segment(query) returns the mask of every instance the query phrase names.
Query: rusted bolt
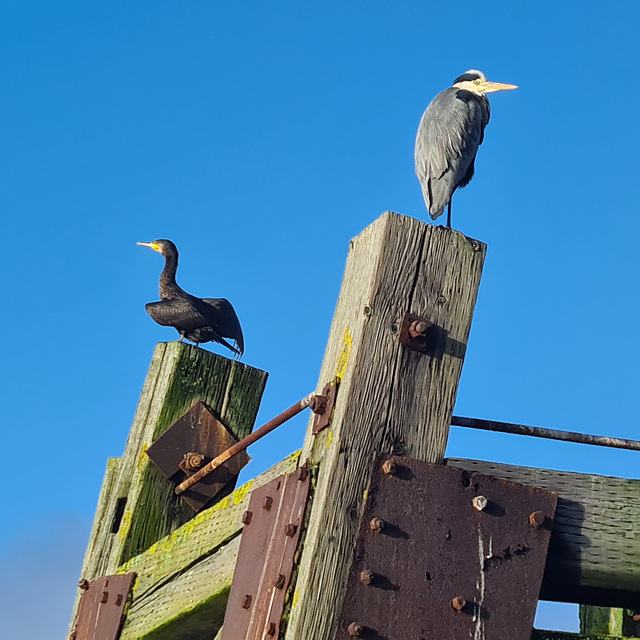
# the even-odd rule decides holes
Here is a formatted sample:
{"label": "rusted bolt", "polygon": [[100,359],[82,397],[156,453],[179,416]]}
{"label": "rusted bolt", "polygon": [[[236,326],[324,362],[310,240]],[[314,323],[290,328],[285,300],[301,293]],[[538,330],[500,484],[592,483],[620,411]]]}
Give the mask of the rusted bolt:
{"label": "rusted bolt", "polygon": [[311,410],[314,414],[321,415],[326,411],[327,398],[321,395],[315,395],[310,405]]}
{"label": "rusted bolt", "polygon": [[274,636],[276,632],[276,625],[274,622],[270,622],[266,632],[267,637],[268,636]]}
{"label": "rusted bolt", "polygon": [[369,585],[374,581],[375,576],[374,572],[369,569],[365,569],[360,572],[359,576],[360,582],[364,584]]}
{"label": "rusted bolt", "polygon": [[541,527],[544,523],[546,519],[545,515],[542,511],[538,511],[532,512],[529,516],[529,523],[532,527],[537,528]]}
{"label": "rusted bolt", "polygon": [[370,530],[376,532],[380,532],[384,529],[385,523],[382,518],[376,516],[371,519],[369,524]]}
{"label": "rusted bolt", "polygon": [[485,509],[488,505],[488,501],[486,497],[482,495],[477,495],[472,500],[472,505],[476,510],[481,511]]}
{"label": "rusted bolt", "polygon": [[184,454],[183,458],[179,466],[184,471],[196,471],[203,465],[205,456],[196,452],[189,452]]}
{"label": "rusted bolt", "polygon": [[122,604],[123,598],[123,594],[117,594],[116,598],[115,603],[116,606],[120,606]]}
{"label": "rusted bolt", "polygon": [[285,584],[285,579],[286,579],[284,574],[278,574],[278,575],[275,582],[275,587],[278,589],[283,589]]}
{"label": "rusted bolt", "polygon": [[481,247],[479,242],[475,240],[472,240],[470,244],[473,251],[479,251]]}
{"label": "rusted bolt", "polygon": [[465,599],[461,596],[457,596],[452,599],[451,604],[454,609],[459,612],[460,612],[465,608],[466,604],[467,604]]}
{"label": "rusted bolt", "polygon": [[109,593],[108,591],[104,591],[102,592],[101,603],[107,603],[108,601]]}
{"label": "rusted bolt", "polygon": [[252,519],[252,512],[247,510],[243,514],[242,519],[242,523],[246,525],[249,525]]}
{"label": "rusted bolt", "polygon": [[85,591],[89,589],[89,581],[85,579],[81,579],[78,583],[78,586],[80,589]]}
{"label": "rusted bolt", "polygon": [[269,496],[266,496],[263,505],[263,509],[267,511],[271,509],[273,502],[273,498]]}
{"label": "rusted bolt", "polygon": [[390,475],[395,475],[397,469],[396,465],[391,458],[385,460],[382,464],[382,469],[383,473]]}
{"label": "rusted bolt", "polygon": [[368,317],[369,316],[372,314],[372,309],[370,305],[369,304],[365,304],[363,308],[363,314]]}
{"label": "rusted bolt", "polygon": [[409,334],[414,338],[426,336],[425,335],[430,325],[430,323],[423,321],[416,320],[411,323],[409,330]]}
{"label": "rusted bolt", "polygon": [[364,630],[363,626],[358,623],[354,621],[349,624],[347,628],[348,634],[353,637],[361,637]]}
{"label": "rusted bolt", "polygon": [[297,530],[297,525],[293,524],[294,523],[290,523],[286,525],[285,532],[288,537],[292,537],[296,534]]}
{"label": "rusted bolt", "polygon": [[246,594],[241,605],[243,609],[247,609],[248,610],[251,606],[252,601],[252,597],[250,594]]}

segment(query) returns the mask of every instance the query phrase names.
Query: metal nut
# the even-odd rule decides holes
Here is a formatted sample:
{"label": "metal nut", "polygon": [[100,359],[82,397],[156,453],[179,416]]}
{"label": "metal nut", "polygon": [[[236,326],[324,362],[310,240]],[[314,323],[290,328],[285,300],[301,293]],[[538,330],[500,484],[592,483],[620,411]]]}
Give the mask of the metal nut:
{"label": "metal nut", "polygon": [[78,586],[81,590],[85,591],[88,590],[90,585],[88,580],[84,579],[82,579],[78,582]]}
{"label": "metal nut", "polygon": [[382,518],[376,516],[371,519],[369,524],[370,530],[376,532],[380,532],[384,529],[385,523]]}
{"label": "metal nut", "polygon": [[384,474],[391,475],[395,475],[397,469],[396,465],[392,459],[388,457],[382,464],[382,470]]}
{"label": "metal nut", "polygon": [[457,596],[452,599],[451,604],[454,609],[459,612],[460,612],[465,608],[466,604],[467,604],[465,599],[461,596]]}
{"label": "metal nut", "polygon": [[358,623],[354,621],[349,624],[347,628],[348,634],[353,637],[361,637],[364,631],[363,626]]}
{"label": "metal nut", "polygon": [[472,500],[472,505],[476,510],[481,511],[485,509],[488,505],[488,501],[486,497],[482,495],[477,495]]}
{"label": "metal nut", "polygon": [[251,606],[252,601],[252,597],[250,594],[246,594],[241,605],[243,609],[247,609],[248,610]]}
{"label": "metal nut", "polygon": [[360,572],[359,576],[360,582],[364,584],[369,585],[374,581],[375,576],[374,572],[369,569],[365,569]]}
{"label": "metal nut", "polygon": [[537,528],[541,527],[544,523],[546,519],[545,515],[542,511],[538,511],[532,512],[529,516],[529,523],[532,527]]}
{"label": "metal nut", "polygon": [[426,336],[425,335],[430,325],[430,324],[424,321],[415,320],[411,324],[409,330],[409,334],[414,338]]}

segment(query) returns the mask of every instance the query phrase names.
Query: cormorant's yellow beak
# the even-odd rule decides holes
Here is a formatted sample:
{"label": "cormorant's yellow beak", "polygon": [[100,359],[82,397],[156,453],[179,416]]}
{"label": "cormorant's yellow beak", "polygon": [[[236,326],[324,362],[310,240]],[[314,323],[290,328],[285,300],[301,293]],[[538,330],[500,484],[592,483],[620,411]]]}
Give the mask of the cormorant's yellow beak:
{"label": "cormorant's yellow beak", "polygon": [[137,245],[144,246],[148,247],[155,251],[160,252],[160,247],[157,243],[153,242],[137,242]]}
{"label": "cormorant's yellow beak", "polygon": [[502,83],[486,81],[480,85],[482,93],[486,93],[495,92],[503,90],[511,90],[519,88],[517,85]]}

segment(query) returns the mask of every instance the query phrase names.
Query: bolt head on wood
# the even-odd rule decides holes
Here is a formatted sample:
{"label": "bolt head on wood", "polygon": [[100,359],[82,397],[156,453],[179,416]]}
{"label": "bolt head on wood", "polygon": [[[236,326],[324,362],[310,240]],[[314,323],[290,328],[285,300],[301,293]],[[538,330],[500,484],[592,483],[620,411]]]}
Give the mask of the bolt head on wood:
{"label": "bolt head on wood", "polygon": [[382,465],[382,472],[388,475],[395,475],[397,469],[396,465],[390,457],[389,459],[385,460]]}
{"label": "bolt head on wood", "polygon": [[363,626],[358,623],[354,621],[349,624],[347,628],[348,634],[353,637],[362,637],[364,630]]}
{"label": "bolt head on wood", "polygon": [[317,415],[321,415],[325,413],[327,404],[327,398],[322,395],[315,395],[311,403],[310,407],[313,413]]}
{"label": "bolt head on wood", "polygon": [[252,519],[252,512],[247,510],[243,514],[242,519],[242,523],[245,525],[249,525]]}
{"label": "bolt head on wood", "polygon": [[533,512],[529,515],[529,522],[532,527],[537,528],[541,527],[544,523],[546,519],[546,515],[540,510]]}
{"label": "bolt head on wood", "polygon": [[488,505],[488,501],[486,497],[482,495],[477,495],[472,500],[472,504],[475,509],[479,511],[483,511]]}
{"label": "bolt head on wood", "polygon": [[290,523],[286,525],[285,532],[288,537],[292,537],[296,534],[297,530],[297,525],[293,524],[294,523]]}
{"label": "bolt head on wood", "polygon": [[78,582],[78,586],[81,590],[85,591],[88,590],[90,585],[88,580],[84,579],[82,579]]}
{"label": "bolt head on wood", "polygon": [[360,572],[359,578],[361,583],[368,585],[372,584],[373,580],[374,580],[375,576],[374,572],[369,569],[365,569]]}
{"label": "bolt head on wood", "polygon": [[385,523],[382,518],[376,516],[370,520],[369,526],[371,531],[376,532],[380,532],[384,529]]}
{"label": "bolt head on wood", "polygon": [[423,321],[415,320],[410,326],[409,331],[410,335],[414,338],[421,337],[425,336],[428,329],[430,325],[430,323]]}
{"label": "bolt head on wood", "polygon": [[457,596],[452,599],[451,604],[451,605],[456,611],[460,612],[465,608],[466,604],[467,604],[465,599],[461,596]]}

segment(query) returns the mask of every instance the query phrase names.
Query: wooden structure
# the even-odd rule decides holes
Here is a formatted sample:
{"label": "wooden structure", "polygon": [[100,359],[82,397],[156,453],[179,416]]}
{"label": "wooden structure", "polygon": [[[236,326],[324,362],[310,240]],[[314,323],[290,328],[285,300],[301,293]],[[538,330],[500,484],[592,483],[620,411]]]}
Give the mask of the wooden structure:
{"label": "wooden structure", "polygon": [[[634,531],[640,515],[640,481],[519,467],[467,460],[444,460],[447,437],[485,256],[486,246],[457,232],[388,212],[351,241],[344,279],[319,377],[318,390],[334,379],[340,383],[330,426],[316,434],[312,415],[302,449],[194,516],[173,493],[174,485],[154,470],[144,451],[198,399],[208,404],[232,433],[241,438],[252,428],[267,374],[189,345],[174,343],[157,345],[123,458],[109,460],[81,579],[91,581],[106,574],[137,574],[120,636],[122,640],[199,640],[219,634],[225,611],[252,492],[282,474],[294,472],[303,462],[312,467],[314,492],[308,502],[284,614],[278,637],[290,640],[346,638],[339,621],[360,522],[366,504],[372,462],[376,454],[391,454],[429,463],[440,463],[558,492],[558,504],[541,594],[541,598],[587,604],[581,611],[582,638],[640,636],[633,612],[607,607],[640,607],[640,539]],[[398,343],[405,313],[415,314],[437,329],[438,348],[421,354]],[[536,632],[540,638],[565,640],[573,635]]]}

